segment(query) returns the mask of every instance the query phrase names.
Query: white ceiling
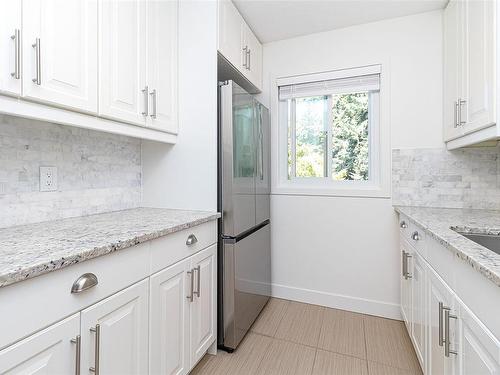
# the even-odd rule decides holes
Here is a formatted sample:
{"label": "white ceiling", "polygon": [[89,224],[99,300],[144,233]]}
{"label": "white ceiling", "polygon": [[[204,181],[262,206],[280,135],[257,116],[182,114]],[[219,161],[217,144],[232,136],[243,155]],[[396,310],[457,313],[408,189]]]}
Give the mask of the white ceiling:
{"label": "white ceiling", "polygon": [[232,0],[246,21],[262,43],[268,42],[319,32],[360,24],[430,11],[444,8],[448,0]]}

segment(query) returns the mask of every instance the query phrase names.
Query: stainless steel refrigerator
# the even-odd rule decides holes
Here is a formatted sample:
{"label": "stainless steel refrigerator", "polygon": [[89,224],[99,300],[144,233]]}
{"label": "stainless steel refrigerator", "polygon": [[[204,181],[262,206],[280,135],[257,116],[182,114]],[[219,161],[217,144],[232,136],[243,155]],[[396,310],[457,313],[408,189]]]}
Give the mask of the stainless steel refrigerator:
{"label": "stainless steel refrigerator", "polygon": [[271,291],[270,212],[270,124],[269,111],[252,96],[231,80],[219,84],[219,167],[218,204],[222,217],[219,222],[218,297],[218,345],[230,351],[236,348],[268,301]]}

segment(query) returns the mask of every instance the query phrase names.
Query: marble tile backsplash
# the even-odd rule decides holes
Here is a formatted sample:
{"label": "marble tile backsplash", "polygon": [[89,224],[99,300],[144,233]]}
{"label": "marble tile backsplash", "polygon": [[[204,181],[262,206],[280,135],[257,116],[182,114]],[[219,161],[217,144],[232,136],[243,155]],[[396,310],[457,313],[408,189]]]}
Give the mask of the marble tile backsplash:
{"label": "marble tile backsplash", "polygon": [[500,147],[492,147],[468,148],[451,151],[443,149],[394,149],[392,155],[392,188],[393,204],[398,205],[424,206],[429,207],[455,208],[500,209]]}
{"label": "marble tile backsplash", "polygon": [[[8,116],[0,115],[0,228],[5,227],[62,218],[73,217],[136,207],[141,204],[141,142],[137,139],[77,128]],[[58,190],[53,192],[39,192],[39,166],[55,166],[58,170]]]}

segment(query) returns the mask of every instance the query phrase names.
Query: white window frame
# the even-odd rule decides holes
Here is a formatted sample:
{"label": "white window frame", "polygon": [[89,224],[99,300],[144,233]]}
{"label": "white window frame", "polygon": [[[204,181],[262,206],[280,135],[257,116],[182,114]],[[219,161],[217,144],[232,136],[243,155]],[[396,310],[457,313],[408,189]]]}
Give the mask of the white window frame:
{"label": "white window frame", "polygon": [[[278,146],[273,148],[272,193],[290,195],[315,195],[390,198],[390,143],[389,78],[386,63],[346,69],[331,70],[332,71],[275,78],[271,93],[272,97],[271,105],[272,109],[272,144]],[[287,107],[286,103],[280,102],[278,94],[280,86],[367,75],[380,73],[380,89],[378,94],[372,96],[370,112],[371,119],[378,117],[377,124],[369,123],[370,151],[369,180],[337,181],[330,178],[298,177],[288,178],[288,140]]]}

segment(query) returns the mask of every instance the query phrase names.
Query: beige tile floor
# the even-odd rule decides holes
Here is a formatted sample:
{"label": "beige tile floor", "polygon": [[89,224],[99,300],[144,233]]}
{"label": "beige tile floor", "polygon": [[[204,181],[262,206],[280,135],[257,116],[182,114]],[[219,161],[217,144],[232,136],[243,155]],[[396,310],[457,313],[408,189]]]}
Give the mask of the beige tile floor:
{"label": "beige tile floor", "polygon": [[413,375],[422,374],[420,367],[403,322],[279,299],[271,299],[249,333],[234,353],[218,352],[217,356],[206,355],[191,373],[195,375],[357,375]]}

